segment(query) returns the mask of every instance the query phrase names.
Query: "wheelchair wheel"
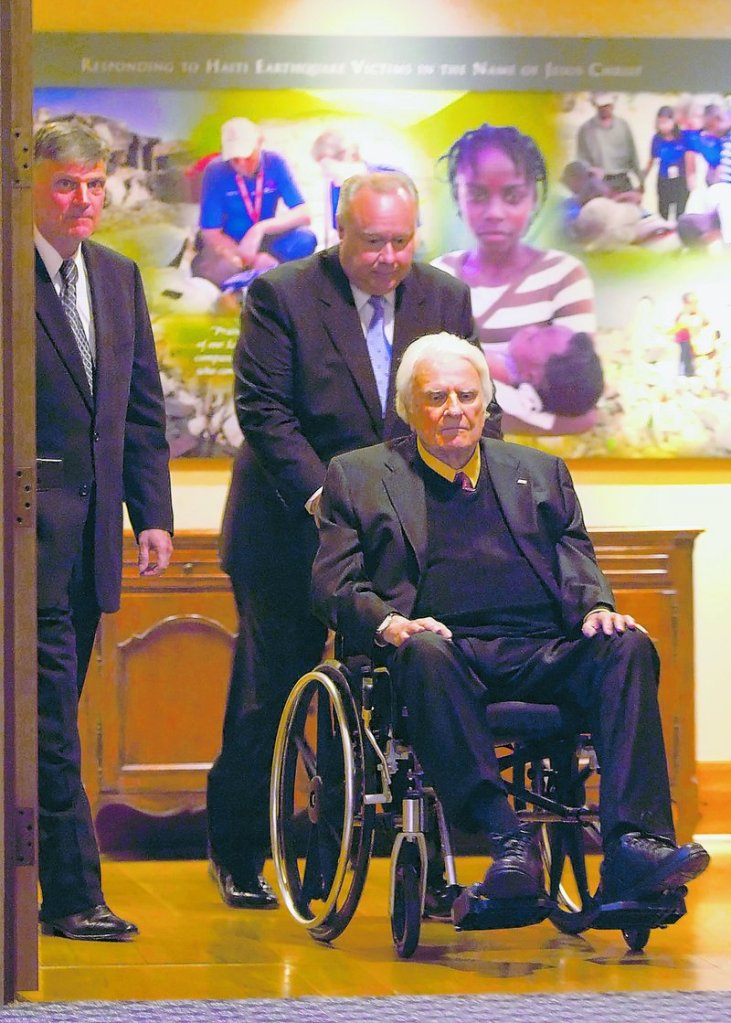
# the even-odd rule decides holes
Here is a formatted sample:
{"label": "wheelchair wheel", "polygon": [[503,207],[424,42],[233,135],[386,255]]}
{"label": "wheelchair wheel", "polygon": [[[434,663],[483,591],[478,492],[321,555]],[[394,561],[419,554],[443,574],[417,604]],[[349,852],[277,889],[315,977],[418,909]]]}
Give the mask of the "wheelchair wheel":
{"label": "wheelchair wheel", "polygon": [[[585,831],[589,830],[598,835],[598,828],[592,823],[581,825],[574,823],[550,822],[542,825],[539,836],[549,896],[558,906],[550,916],[551,921],[561,933],[577,934],[589,927],[598,913],[599,903],[596,892],[592,892],[587,872],[585,852]],[[567,759],[558,770],[548,769],[544,763],[533,764],[533,788],[545,797],[565,805],[582,806],[584,799],[584,785],[574,775],[573,757],[570,765]]]}
{"label": "wheelchair wheel", "polygon": [[361,724],[344,669],[334,663],[325,663],[298,680],[288,698],[278,729],[273,761],[270,813],[273,860],[283,899],[292,916],[306,927],[315,940],[327,942],[340,935],[354,915],[366,880],[375,824],[375,807],[364,803],[367,769]]}
{"label": "wheelchair wheel", "polygon": [[416,844],[404,841],[398,851],[393,882],[391,917],[391,926],[394,944],[399,958],[410,958],[414,953],[418,945],[420,934],[422,910],[422,897],[421,858]]}

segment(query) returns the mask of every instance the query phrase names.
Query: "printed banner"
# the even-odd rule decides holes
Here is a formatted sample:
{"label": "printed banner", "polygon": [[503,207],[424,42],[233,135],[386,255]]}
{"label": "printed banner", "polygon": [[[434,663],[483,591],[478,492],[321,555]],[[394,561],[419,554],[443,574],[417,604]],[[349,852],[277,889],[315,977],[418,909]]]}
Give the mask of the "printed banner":
{"label": "printed banner", "polygon": [[[368,169],[398,168],[414,177],[421,199],[417,256],[463,278],[472,288],[475,319],[511,435],[569,458],[727,456],[731,453],[731,294],[728,287],[731,229],[731,146],[722,40],[398,39],[40,34],[36,42],[35,123],[58,117],[82,116],[108,140],[112,155],[103,225],[95,237],[139,261],[151,309],[168,415],[168,434],[175,457],[210,457],[233,453],[241,439],[232,404],[232,357],[238,339],[241,302],[254,272],[338,242],[334,213],[340,186],[349,175]],[[249,253],[235,265],[215,254],[208,241],[220,230],[245,252],[247,225],[289,208],[303,211],[302,225],[263,244],[253,264]],[[238,179],[225,155],[221,128],[233,120],[236,132],[247,131],[240,118],[254,125],[264,151],[259,166]],[[507,165],[512,187],[497,182]]]}

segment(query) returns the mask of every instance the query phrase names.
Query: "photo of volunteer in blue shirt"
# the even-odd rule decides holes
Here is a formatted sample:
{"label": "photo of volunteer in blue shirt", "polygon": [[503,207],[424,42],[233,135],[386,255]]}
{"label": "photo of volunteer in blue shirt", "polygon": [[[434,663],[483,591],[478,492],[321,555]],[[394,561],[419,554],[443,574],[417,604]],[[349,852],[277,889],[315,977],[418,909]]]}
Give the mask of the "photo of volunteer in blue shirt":
{"label": "photo of volunteer in blue shirt", "polygon": [[246,118],[236,117],[222,124],[220,157],[209,163],[205,170],[202,182],[197,254],[192,267],[193,275],[204,277],[225,288],[232,277],[245,284],[247,278],[282,263],[310,255],[316,247],[316,236],[309,228],[310,216],[303,198],[284,159],[279,154],[262,148],[262,134],[259,127]]}
{"label": "photo of volunteer in blue shirt", "polygon": [[686,144],[681,131],[676,121],[672,107],[665,105],[658,110],[656,121],[656,131],[652,138],[650,156],[644,175],[646,178],[654,164],[658,163],[657,178],[658,212],[665,219],[669,219],[672,206],[676,219],[684,213],[689,194],[686,170]]}

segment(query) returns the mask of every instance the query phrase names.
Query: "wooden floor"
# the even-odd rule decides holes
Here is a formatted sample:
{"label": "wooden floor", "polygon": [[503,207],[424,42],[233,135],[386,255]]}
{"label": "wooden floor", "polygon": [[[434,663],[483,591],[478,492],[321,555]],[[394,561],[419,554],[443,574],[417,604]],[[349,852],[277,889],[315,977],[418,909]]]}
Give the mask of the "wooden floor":
{"label": "wooden floor", "polygon": [[[688,915],[669,929],[653,931],[645,954],[629,954],[619,932],[589,932],[578,938],[562,936],[548,922],[521,930],[457,933],[449,924],[425,922],[415,959],[400,962],[393,951],[387,912],[387,860],[373,860],[363,901],[347,931],[332,947],[317,944],[282,909],[267,912],[235,911],[223,906],[202,862],[105,862],[105,890],[111,907],[138,923],[142,934],[130,944],[93,944],[42,936],[40,991],[24,996],[34,1001],[218,998],[392,995],[731,989],[731,838],[704,840],[713,857],[710,869],[690,887]],[[485,866],[481,861],[463,859],[458,870],[463,883],[479,879]]]}

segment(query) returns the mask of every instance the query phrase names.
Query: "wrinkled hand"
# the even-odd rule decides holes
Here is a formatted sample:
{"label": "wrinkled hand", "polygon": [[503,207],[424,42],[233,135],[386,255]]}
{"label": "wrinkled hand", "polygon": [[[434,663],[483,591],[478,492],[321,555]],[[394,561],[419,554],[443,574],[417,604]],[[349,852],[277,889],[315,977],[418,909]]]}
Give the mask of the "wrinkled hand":
{"label": "wrinkled hand", "polygon": [[616,632],[621,633],[627,630],[638,630],[646,634],[647,630],[630,615],[626,615],[603,608],[599,608],[594,611],[590,612],[583,624],[581,630],[583,635],[589,639],[601,633],[611,635]]}
{"label": "wrinkled hand", "polygon": [[433,632],[449,640],[452,636],[451,631],[442,623],[431,617],[419,618],[414,620],[410,620],[403,616],[396,614],[390,620],[385,630],[381,633],[381,637],[384,642],[397,647],[412,635],[426,631]]}
{"label": "wrinkled hand", "polygon": [[172,539],[167,531],[159,529],[148,529],[141,532],[138,539],[138,567],[140,576],[153,576],[160,575],[169,565],[173,550]]}

